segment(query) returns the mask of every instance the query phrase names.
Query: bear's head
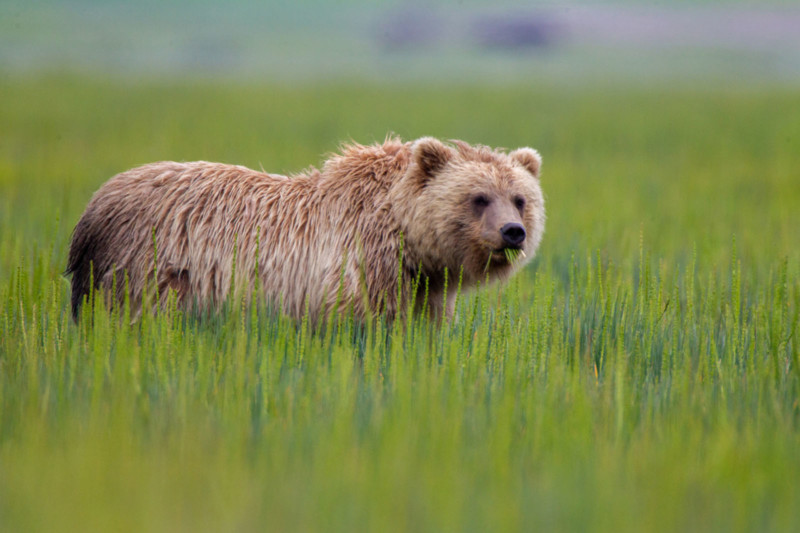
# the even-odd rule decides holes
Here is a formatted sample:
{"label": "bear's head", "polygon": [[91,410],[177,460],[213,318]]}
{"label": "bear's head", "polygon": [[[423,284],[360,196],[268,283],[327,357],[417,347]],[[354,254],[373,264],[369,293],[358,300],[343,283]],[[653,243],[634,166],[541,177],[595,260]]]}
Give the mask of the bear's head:
{"label": "bear's head", "polygon": [[539,181],[541,158],[532,148],[520,148],[508,154],[482,146],[472,146],[460,141],[453,141],[453,147],[433,138],[425,137],[410,144],[411,158],[404,176],[394,184],[390,193],[394,215],[404,232],[406,244],[412,258],[421,263],[423,270],[432,273],[447,267],[452,276],[462,275],[464,283],[474,283],[481,280],[505,277],[532,259],[541,241],[545,221],[544,200]]}

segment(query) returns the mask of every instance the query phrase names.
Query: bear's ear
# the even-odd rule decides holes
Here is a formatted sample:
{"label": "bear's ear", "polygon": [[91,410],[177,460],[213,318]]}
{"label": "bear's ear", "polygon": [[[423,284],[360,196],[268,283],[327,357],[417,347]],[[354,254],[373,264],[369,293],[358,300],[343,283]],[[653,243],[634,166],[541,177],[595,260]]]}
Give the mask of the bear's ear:
{"label": "bear's ear", "polygon": [[526,147],[515,150],[509,154],[510,158],[528,170],[534,177],[538,178],[542,160],[540,154],[536,150]]}
{"label": "bear's ear", "polygon": [[420,181],[423,185],[431,178],[437,174],[455,155],[454,151],[437,139],[430,137],[423,137],[414,142],[412,146],[412,152],[413,160],[418,168]]}

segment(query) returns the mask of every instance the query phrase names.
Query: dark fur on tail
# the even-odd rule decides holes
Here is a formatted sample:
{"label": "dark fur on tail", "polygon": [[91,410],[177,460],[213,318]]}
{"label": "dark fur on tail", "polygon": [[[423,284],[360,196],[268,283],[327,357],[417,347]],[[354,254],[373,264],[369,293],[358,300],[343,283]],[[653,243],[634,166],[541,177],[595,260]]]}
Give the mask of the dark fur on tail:
{"label": "dark fur on tail", "polygon": [[100,279],[112,266],[112,259],[109,253],[108,235],[99,227],[90,210],[81,217],[73,233],[65,275],[72,275],[72,287],[71,306],[73,318],[77,321],[79,318],[80,310],[84,297],[89,295],[92,290],[98,288]]}

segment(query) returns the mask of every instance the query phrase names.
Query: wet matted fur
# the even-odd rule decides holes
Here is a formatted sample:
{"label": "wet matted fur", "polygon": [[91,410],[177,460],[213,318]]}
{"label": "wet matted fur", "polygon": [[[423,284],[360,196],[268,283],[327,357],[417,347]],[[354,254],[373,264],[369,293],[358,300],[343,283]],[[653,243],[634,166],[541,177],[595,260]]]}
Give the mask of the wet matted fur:
{"label": "wet matted fur", "polygon": [[[181,308],[216,311],[235,287],[247,298],[252,294],[299,320],[307,311],[312,319],[349,308],[361,319],[369,313],[384,313],[390,318],[403,311],[414,296],[419,311],[423,300],[434,317],[450,311],[454,289],[444,303],[445,272],[454,284],[459,276],[465,289],[484,279],[503,279],[532,258],[544,233],[544,200],[539,184],[540,156],[534,149],[522,148],[509,153],[456,141],[449,145],[428,137],[409,143],[392,137],[377,145],[348,145],[325,162],[321,170],[314,169],[289,177],[255,171],[244,167],[208,162],[158,162],[117,174],[96,192],[74,230],[66,273],[72,275],[72,311],[77,320],[84,297],[94,288],[106,293],[112,306],[122,302],[128,293],[133,314],[140,312],[146,287],[153,286],[161,296],[172,289]],[[523,242],[509,246],[501,234],[502,227],[520,226]],[[518,248],[524,252],[519,260],[509,261],[504,248]],[[427,299],[412,293],[427,290]]]}

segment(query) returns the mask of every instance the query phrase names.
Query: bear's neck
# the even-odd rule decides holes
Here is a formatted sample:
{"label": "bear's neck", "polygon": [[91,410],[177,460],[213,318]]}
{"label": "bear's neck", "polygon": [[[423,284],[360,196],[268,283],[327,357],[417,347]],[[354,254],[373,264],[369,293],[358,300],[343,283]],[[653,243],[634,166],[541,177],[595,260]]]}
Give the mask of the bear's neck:
{"label": "bear's neck", "polygon": [[434,313],[444,305],[445,292],[457,291],[458,276],[445,269],[430,269],[412,253],[404,252],[403,269],[404,283],[410,290],[406,292],[407,297],[412,298],[418,311],[425,306]]}

